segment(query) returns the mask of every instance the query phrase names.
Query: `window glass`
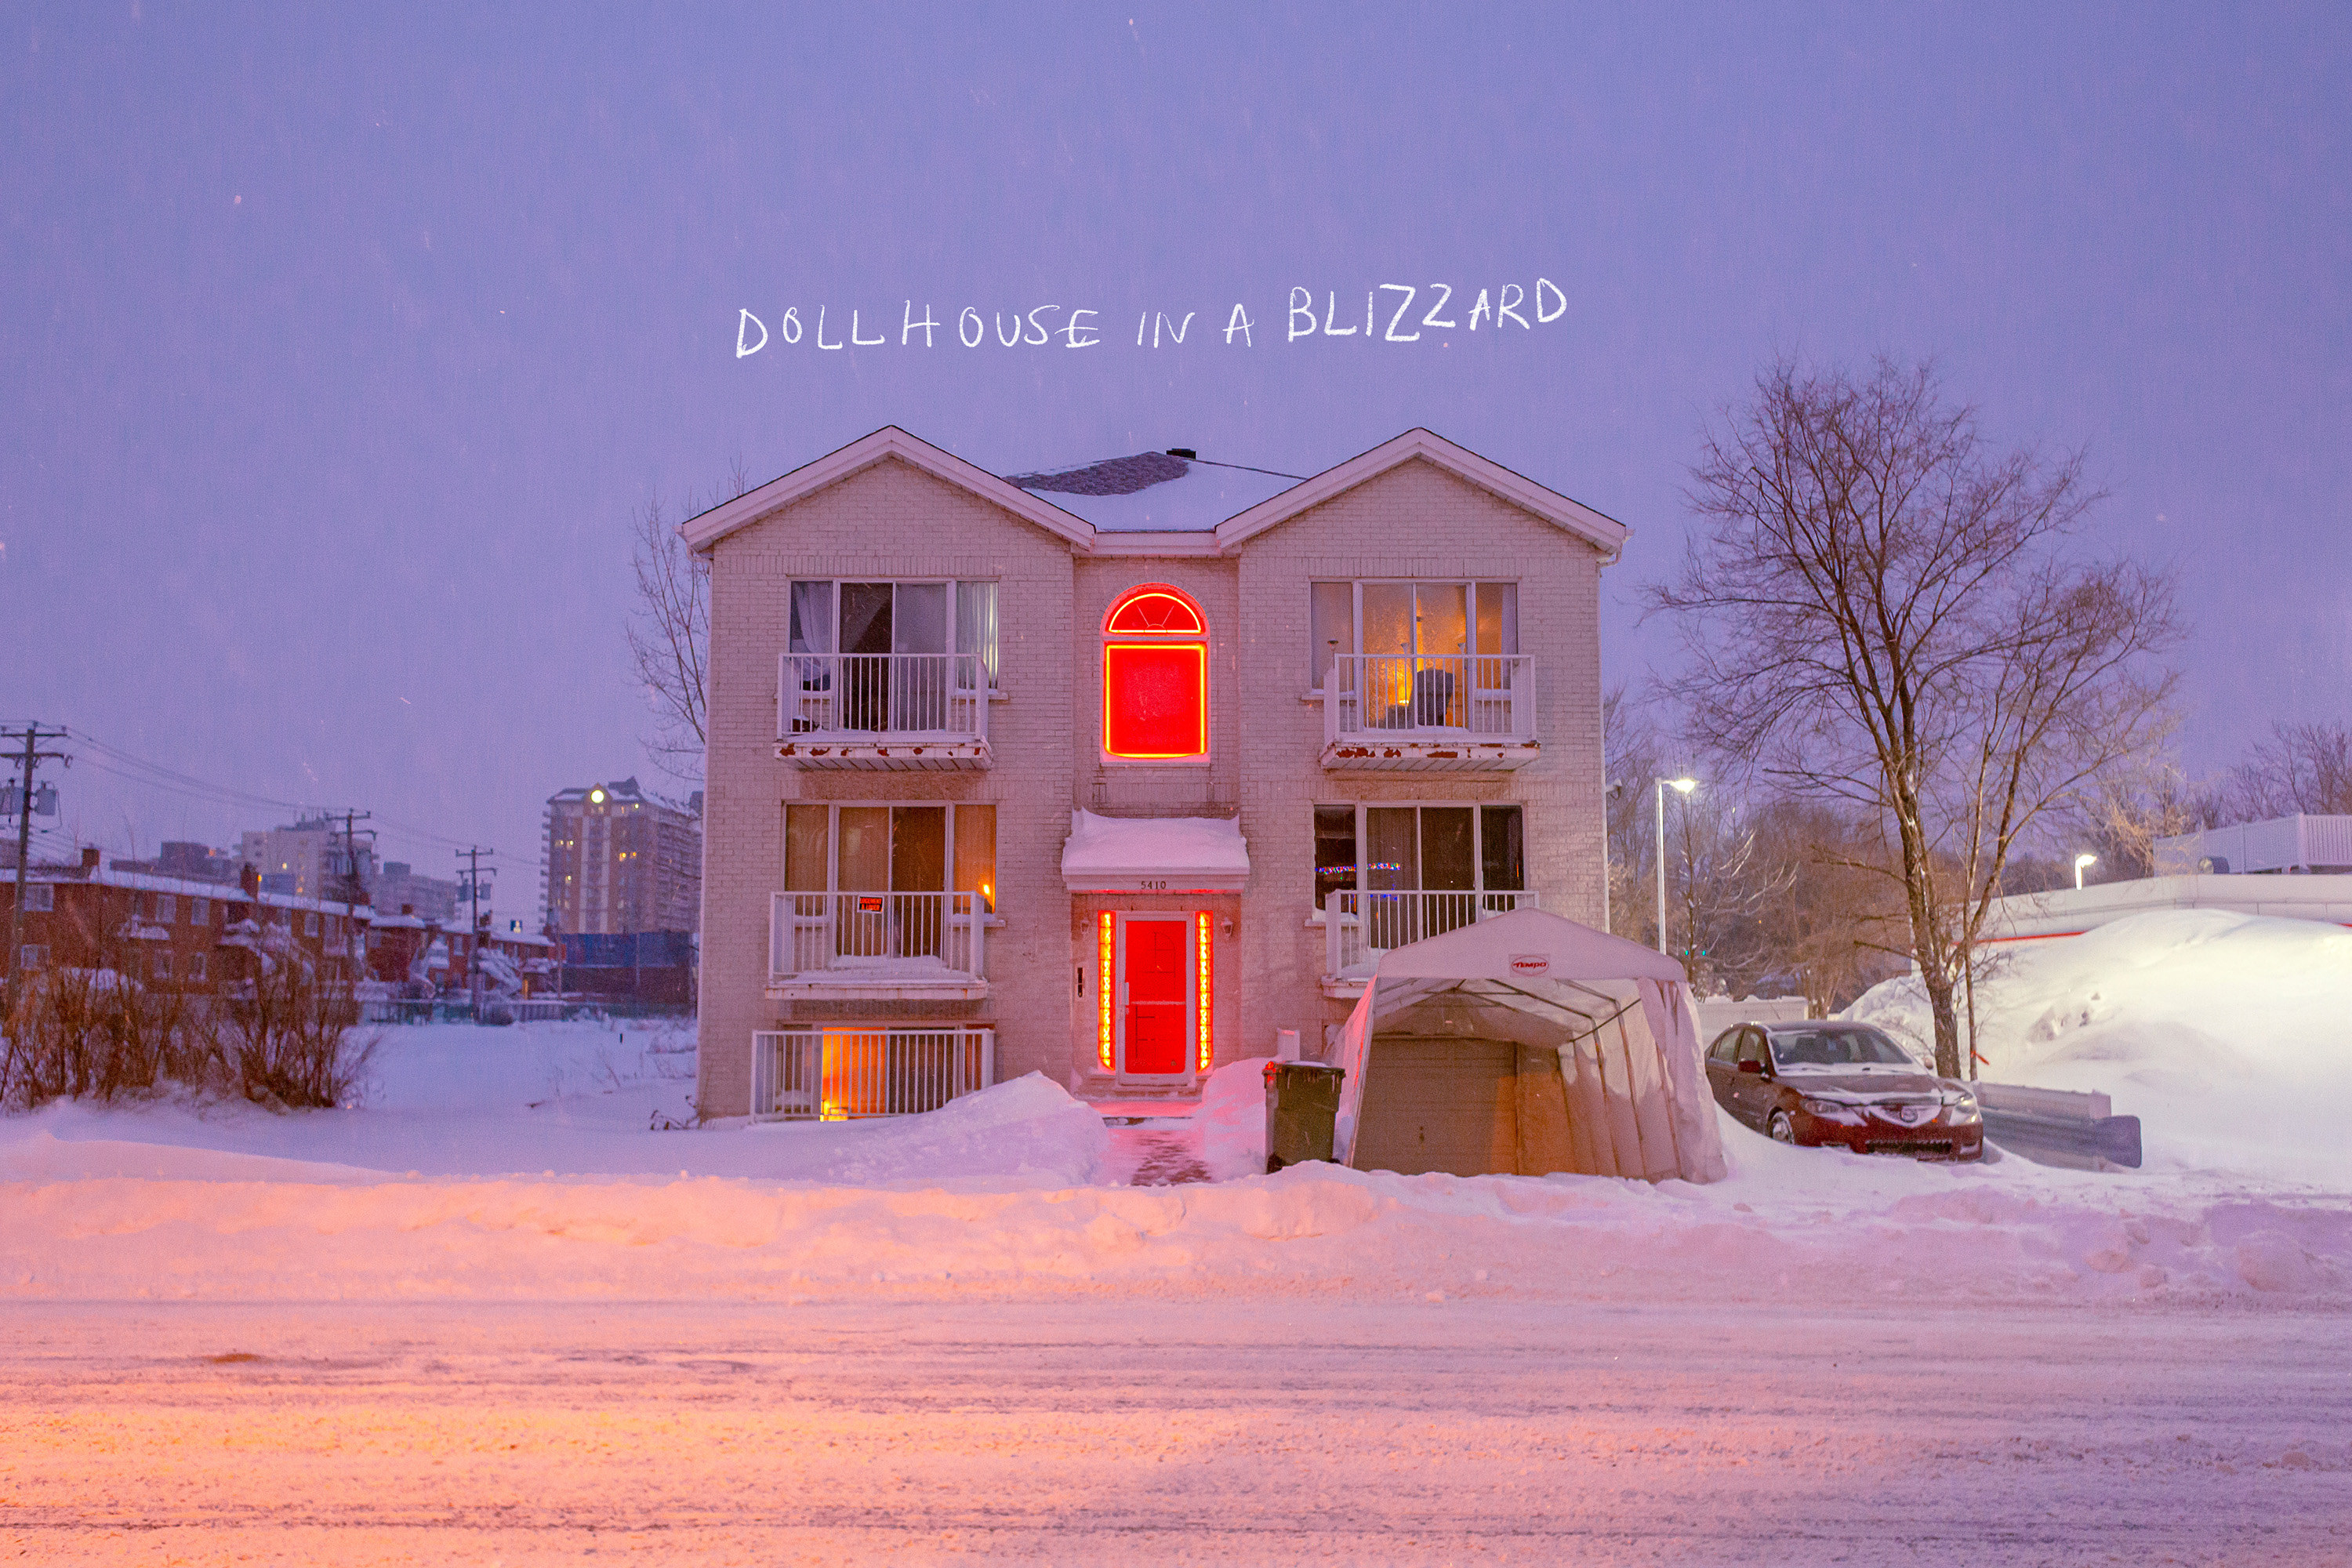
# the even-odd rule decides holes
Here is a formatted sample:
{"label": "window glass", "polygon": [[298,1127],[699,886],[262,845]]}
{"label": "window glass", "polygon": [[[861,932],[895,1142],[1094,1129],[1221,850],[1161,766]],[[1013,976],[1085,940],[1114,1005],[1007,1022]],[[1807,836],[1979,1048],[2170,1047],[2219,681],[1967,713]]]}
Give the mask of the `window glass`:
{"label": "window glass", "polygon": [[967,656],[976,668],[960,668],[957,684],[967,689],[982,688],[992,689],[998,685],[997,584],[992,582],[965,582],[957,584],[956,616],[957,654]]}
{"label": "window glass", "polygon": [[890,808],[842,806],[838,812],[838,866],[836,886],[842,891],[885,891],[890,887]]}
{"label": "window glass", "polygon": [[1352,582],[1318,582],[1312,584],[1311,616],[1311,646],[1309,651],[1309,689],[1321,690],[1335,658],[1352,657],[1356,652],[1354,630],[1354,585]]}
{"label": "window glass", "polygon": [[796,805],[786,807],[785,891],[821,892],[827,890],[829,840],[828,837],[828,806]]}
{"label": "window glass", "polygon": [[1466,586],[1463,584],[1420,584],[1416,585],[1416,652],[1423,657],[1446,658],[1468,654],[1469,629]]}
{"label": "window glass", "polygon": [[1150,584],[1130,592],[1106,616],[1103,649],[1103,750],[1108,756],[1138,760],[1189,761],[1207,754],[1208,677],[1206,631],[1196,608],[1173,589]]}
{"label": "window glass", "polygon": [[945,807],[937,806],[902,806],[891,808],[890,879],[887,885],[894,891],[938,892],[947,890]]}
{"label": "window glass", "polygon": [[159,981],[170,981],[173,977],[173,959],[171,953],[157,954],[153,962],[153,978]]}
{"label": "window glass", "polygon": [[947,644],[948,587],[946,584],[897,584],[893,613],[892,652],[902,654],[944,654],[950,651]]}
{"label": "window glass", "polygon": [[206,977],[206,956],[201,953],[190,956],[188,966],[188,978],[193,981],[204,981]]}
{"label": "window glass", "polygon": [[203,898],[191,899],[190,910],[190,923],[199,926],[209,925],[211,917],[210,900]]}
{"label": "window glass", "polygon": [[1413,611],[1413,585],[1408,583],[1367,583],[1362,585],[1363,630],[1361,652],[1366,656],[1405,656],[1411,654]]}
{"label": "window glass", "polygon": [[1324,909],[1329,893],[1355,889],[1357,865],[1356,810],[1352,805],[1318,805],[1314,808],[1315,864],[1314,908]]}
{"label": "window glass", "polygon": [[52,911],[54,908],[54,885],[43,883],[30,883],[26,886],[24,909],[27,912],[40,912]]}
{"label": "window glass", "polygon": [[1764,1050],[1760,1035],[1751,1027],[1739,1030],[1736,1058],[1738,1062],[1753,1060],[1760,1063],[1764,1058]]}
{"label": "window glass", "polygon": [[893,651],[892,614],[893,584],[888,583],[844,583],[839,584],[840,651],[845,654],[883,655]]}
{"label": "window glass", "polygon": [[154,918],[158,924],[170,924],[175,922],[177,915],[176,896],[165,893],[158,893],[154,899]]}
{"label": "window glass", "polygon": [[955,847],[955,890],[977,893],[977,910],[982,913],[993,912],[996,810],[993,805],[964,805],[954,807],[952,822]]}
{"label": "window glass", "polygon": [[1421,809],[1422,888],[1433,889],[1468,890],[1475,887],[1475,861],[1473,830],[1473,807],[1424,807]]}
{"label": "window glass", "polygon": [[835,651],[834,584],[831,581],[794,581],[791,586],[790,626],[790,651],[796,653],[828,654]]}
{"label": "window glass", "polygon": [[1517,891],[1525,889],[1521,809],[1516,805],[1490,805],[1481,808],[1481,868],[1483,887],[1487,889]]}
{"label": "window glass", "polygon": [[1366,889],[1381,890],[1416,888],[1420,885],[1418,812],[1412,807],[1370,807],[1365,812],[1366,856],[1363,870]]}
{"label": "window glass", "polygon": [[[1516,583],[1480,583],[1475,585],[1476,613],[1476,652],[1483,656],[1508,656],[1519,653]],[[1501,683],[1482,680],[1481,684],[1491,686]]]}
{"label": "window glass", "polygon": [[1711,1059],[1730,1061],[1736,1046],[1738,1033],[1737,1029],[1723,1031],[1709,1047],[1708,1055]]}
{"label": "window glass", "polygon": [[305,917],[304,931],[306,935],[314,936],[320,935],[320,924],[319,913],[311,910]]}

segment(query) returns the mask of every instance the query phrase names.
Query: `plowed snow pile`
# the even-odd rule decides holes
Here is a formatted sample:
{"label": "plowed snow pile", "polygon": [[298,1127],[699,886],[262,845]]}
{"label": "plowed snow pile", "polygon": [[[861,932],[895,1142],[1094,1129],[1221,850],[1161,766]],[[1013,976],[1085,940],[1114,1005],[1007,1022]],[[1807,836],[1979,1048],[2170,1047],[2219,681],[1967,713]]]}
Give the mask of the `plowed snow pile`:
{"label": "plowed snow pile", "polygon": [[[2339,1193],[2352,1186],[2352,931],[2311,921],[2200,910],[2144,913],[2072,938],[2014,944],[1976,990],[1982,1077],[1991,1081],[2109,1093],[2116,1113],[2139,1116],[2149,1171],[2201,1171],[2317,1184]],[[1873,988],[1849,1012],[1918,1046],[1933,1040],[1929,1013],[1917,981],[1907,975]]]}
{"label": "plowed snow pile", "polygon": [[[1778,1146],[1726,1121],[1733,1178],[1709,1187],[1573,1177],[1407,1177],[1314,1165],[1208,1184],[1139,1188],[1101,1184],[1108,1137],[1097,1113],[1037,1076],[993,1087],[929,1116],[884,1122],[656,1131],[686,1083],[677,1053],[658,1038],[583,1026],[396,1030],[368,1103],[305,1116],[172,1102],[104,1111],[66,1105],[0,1121],[0,1299],[799,1299],[1128,1292],[1444,1300],[1466,1296],[1633,1300],[2339,1302],[2352,1297],[2352,1205],[2340,1181],[2326,1189],[2183,1173],[2124,1176],[2050,1170],[2012,1160],[1956,1169]],[[1262,1158],[1250,1127],[1261,1064],[1226,1068],[1200,1120],[1206,1166],[1231,1176]]]}

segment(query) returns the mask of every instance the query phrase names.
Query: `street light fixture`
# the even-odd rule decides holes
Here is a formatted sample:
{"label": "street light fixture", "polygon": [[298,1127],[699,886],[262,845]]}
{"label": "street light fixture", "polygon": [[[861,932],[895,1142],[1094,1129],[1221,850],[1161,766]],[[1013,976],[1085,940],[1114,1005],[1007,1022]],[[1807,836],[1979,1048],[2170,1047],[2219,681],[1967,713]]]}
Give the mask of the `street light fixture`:
{"label": "street light fixture", "polygon": [[1665,838],[1664,827],[1664,794],[1669,786],[1686,797],[1696,786],[1697,780],[1686,776],[1670,779],[1661,777],[1654,780],[1656,801],[1656,828],[1657,947],[1662,955],[1667,952],[1666,936]]}
{"label": "street light fixture", "polygon": [[2075,855],[2073,862],[2076,889],[2081,891],[2084,887],[2084,873],[2086,868],[2097,863],[2099,858],[2095,854],[2085,852]]}

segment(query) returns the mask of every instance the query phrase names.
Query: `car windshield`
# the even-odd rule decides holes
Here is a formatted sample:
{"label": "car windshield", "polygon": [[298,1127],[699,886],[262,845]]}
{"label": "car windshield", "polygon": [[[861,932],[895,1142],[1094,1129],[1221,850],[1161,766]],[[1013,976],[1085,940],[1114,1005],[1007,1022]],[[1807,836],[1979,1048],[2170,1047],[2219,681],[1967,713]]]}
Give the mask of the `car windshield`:
{"label": "car windshield", "polygon": [[1876,1067],[1914,1067],[1911,1058],[1889,1037],[1868,1026],[1850,1025],[1772,1032],[1769,1037],[1775,1066],[1783,1068],[1849,1068]]}

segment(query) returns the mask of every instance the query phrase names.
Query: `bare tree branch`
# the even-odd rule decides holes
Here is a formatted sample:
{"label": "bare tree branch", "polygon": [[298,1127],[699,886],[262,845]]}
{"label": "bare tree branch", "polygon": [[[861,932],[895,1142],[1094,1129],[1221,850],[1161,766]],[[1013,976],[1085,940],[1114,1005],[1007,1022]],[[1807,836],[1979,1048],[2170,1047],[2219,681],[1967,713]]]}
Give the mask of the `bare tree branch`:
{"label": "bare tree branch", "polygon": [[645,742],[658,766],[686,783],[700,781],[707,737],[707,665],[709,634],[709,565],[687,547],[679,531],[683,519],[746,493],[751,487],[740,458],[699,507],[689,490],[677,524],[670,520],[658,498],[648,501],[633,518],[633,567],[637,598],[625,629],[634,670],[656,714],[656,733]]}

